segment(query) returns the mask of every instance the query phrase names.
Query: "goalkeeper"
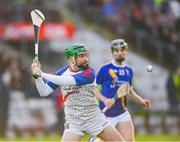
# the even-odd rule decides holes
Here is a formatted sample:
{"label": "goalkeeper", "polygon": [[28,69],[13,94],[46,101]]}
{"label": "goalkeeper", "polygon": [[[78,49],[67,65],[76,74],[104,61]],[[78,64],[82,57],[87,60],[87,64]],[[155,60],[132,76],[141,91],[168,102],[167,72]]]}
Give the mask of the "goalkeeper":
{"label": "goalkeeper", "polygon": [[[70,46],[64,51],[69,62],[69,66],[67,66],[57,71],[56,75],[54,75],[42,72],[41,68],[41,64],[37,61],[34,60],[31,67],[32,69],[32,73],[39,77],[35,80],[37,89],[40,95],[40,96],[44,97],[50,95],[57,87],[61,87],[61,89],[65,103],[65,120],[66,118],[65,128],[62,139],[62,141],[80,141],[82,137],[85,133],[89,133],[90,135],[97,136],[106,141],[123,141],[123,139],[116,129],[108,123],[104,115],[100,111],[97,104],[96,97],[102,101],[108,107],[113,104],[113,99],[108,99],[100,94],[96,91],[95,78],[95,72],[92,68],[88,66],[88,52],[86,48],[83,44],[74,44]],[[47,83],[44,82],[43,79],[47,80]]]}

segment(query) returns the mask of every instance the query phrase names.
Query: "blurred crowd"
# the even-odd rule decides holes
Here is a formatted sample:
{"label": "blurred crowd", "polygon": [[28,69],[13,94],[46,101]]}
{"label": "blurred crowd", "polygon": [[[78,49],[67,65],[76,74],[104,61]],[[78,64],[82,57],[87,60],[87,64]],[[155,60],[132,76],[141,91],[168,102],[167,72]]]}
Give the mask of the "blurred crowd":
{"label": "blurred crowd", "polygon": [[107,26],[111,28],[112,32],[119,33],[117,34],[123,35],[127,34],[131,27],[135,27],[141,29],[145,31],[152,37],[174,44],[177,48],[180,43],[180,39],[178,38],[180,35],[180,0],[88,0],[86,1],[78,0],[79,4],[79,9],[84,11],[82,15],[84,14],[90,16],[87,18],[94,18],[95,21],[100,23],[101,26]]}
{"label": "blurred crowd", "polygon": [[132,9],[133,11],[132,15],[133,21],[133,26],[135,26],[144,30],[151,36],[156,37],[156,38],[165,41],[163,42],[167,42],[171,43],[176,46],[177,49],[179,44],[180,46],[180,41],[178,37],[179,37],[180,33],[180,1],[176,0],[150,0],[139,0],[139,2],[134,5]]}
{"label": "blurred crowd", "polygon": [[2,51],[0,51],[0,95],[0,105],[1,103],[0,112],[0,135],[5,135],[5,128],[7,127],[8,115],[9,106],[10,94],[13,91],[18,91],[22,92],[25,96],[26,98],[33,97],[37,97],[37,92],[35,89],[35,84],[31,77],[30,73],[24,65],[22,59],[18,58],[18,54],[15,52],[8,52],[8,54],[4,54],[4,52]]}
{"label": "blurred crowd", "polygon": [[53,1],[51,6],[48,1],[40,0],[17,0],[11,1],[5,0],[1,0],[0,7],[0,23],[20,22],[22,22],[26,21],[31,22],[31,19],[29,15],[30,11],[32,11],[32,9],[39,9],[45,14],[46,20],[47,21],[55,22],[60,21],[61,21],[62,18],[59,12],[59,10],[54,7],[53,6]]}
{"label": "blurred crowd", "polygon": [[[64,115],[63,110],[64,104],[59,90],[57,90],[55,94],[45,98],[44,99],[39,96],[35,84],[35,82],[31,75],[29,63],[27,59],[23,58],[19,55],[17,51],[13,50],[5,51],[2,49],[0,52],[0,106],[1,104],[0,111],[0,136],[6,136],[10,137],[21,136],[31,136],[33,135],[38,136],[42,136],[45,134],[50,133],[49,131],[54,134],[58,133],[58,134],[63,132]],[[58,123],[58,125],[55,124]]]}
{"label": "blurred crowd", "polygon": [[175,115],[179,115],[180,117],[180,66],[174,69],[175,70],[170,71],[169,75],[167,79],[166,85],[168,97],[169,106],[171,114]]}
{"label": "blurred crowd", "polygon": [[[152,58],[159,64],[165,66],[169,68],[172,64],[176,66],[180,64],[180,37],[180,0],[87,0],[85,1],[81,0],[69,1],[69,8],[77,13],[86,20],[91,22],[93,25],[98,26],[97,30],[103,34],[103,35],[110,34],[110,37],[119,37],[127,39],[132,42],[131,48],[135,51],[141,54],[143,53],[147,56]],[[103,32],[108,31],[109,32]]]}
{"label": "blurred crowd", "polygon": [[9,54],[4,54],[4,52],[0,52],[0,62],[1,66],[0,70],[1,84],[1,91],[6,90],[3,88],[7,88],[8,91],[13,90],[19,90],[23,91],[26,95],[28,97],[32,97],[33,94],[35,95],[33,97],[37,97],[37,92],[35,89],[31,89],[35,87],[35,83],[32,78],[30,72],[29,68],[26,67],[21,57],[19,57],[17,52],[13,51],[11,51],[7,53]]}
{"label": "blurred crowd", "polygon": [[[59,94],[59,91],[49,97],[42,99],[38,94],[37,90],[35,86],[35,82],[31,75],[30,64],[28,57],[24,57],[32,52],[32,41],[26,41],[22,40],[16,41],[7,41],[2,39],[0,42],[0,106],[0,136],[6,137],[25,136],[40,135],[49,133],[49,131],[56,134],[62,133],[63,129],[64,120],[63,107],[64,107],[62,98]],[[48,1],[40,0],[16,0],[12,1],[6,0],[2,0],[0,4],[0,25],[10,24],[14,22],[31,22],[30,12],[34,9],[39,9],[45,14],[46,18],[46,22],[57,22],[61,21],[61,16],[59,10],[54,5],[55,1],[49,3]],[[4,46],[5,42],[8,46]],[[0,29],[0,31],[4,29]],[[58,125],[55,124],[58,123]]]}

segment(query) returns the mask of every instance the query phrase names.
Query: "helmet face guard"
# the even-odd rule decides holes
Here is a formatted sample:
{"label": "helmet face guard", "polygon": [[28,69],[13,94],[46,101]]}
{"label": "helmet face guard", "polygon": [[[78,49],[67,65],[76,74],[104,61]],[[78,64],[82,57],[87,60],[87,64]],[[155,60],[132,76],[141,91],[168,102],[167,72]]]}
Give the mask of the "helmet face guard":
{"label": "helmet face guard", "polygon": [[70,45],[67,49],[65,49],[66,58],[69,59],[70,57],[74,57],[75,61],[75,64],[74,65],[80,70],[85,70],[88,66],[89,65],[83,66],[85,65],[77,65],[76,60],[76,59],[78,55],[88,53],[87,49],[86,48],[83,44],[74,44]]}
{"label": "helmet face guard", "polygon": [[125,39],[115,39],[117,40],[113,40],[111,43],[111,49],[112,51],[116,50],[127,49],[128,47],[127,43],[123,40]]}

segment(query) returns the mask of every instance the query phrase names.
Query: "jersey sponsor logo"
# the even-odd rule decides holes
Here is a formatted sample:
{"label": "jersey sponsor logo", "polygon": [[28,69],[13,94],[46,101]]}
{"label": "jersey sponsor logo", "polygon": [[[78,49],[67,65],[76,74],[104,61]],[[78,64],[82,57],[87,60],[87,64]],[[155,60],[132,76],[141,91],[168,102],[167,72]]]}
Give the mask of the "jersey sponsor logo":
{"label": "jersey sponsor logo", "polygon": [[73,92],[69,92],[65,95],[63,95],[63,97],[64,103],[66,101],[68,96],[74,93],[78,93],[75,91],[71,91]]}
{"label": "jersey sponsor logo", "polygon": [[68,93],[72,91],[76,91],[80,88],[82,87],[80,86],[63,86],[63,91],[66,91]]}
{"label": "jersey sponsor logo", "polygon": [[79,88],[81,87],[78,86],[64,86],[63,88],[62,86],[63,96],[63,100],[66,101],[68,96],[74,93],[78,93],[79,92]]}
{"label": "jersey sponsor logo", "polygon": [[129,84],[129,81],[125,81],[116,79],[114,79],[111,84],[110,87],[113,88],[121,86],[123,84]]}
{"label": "jersey sponsor logo", "polygon": [[117,79],[113,79],[113,80],[110,86],[111,88],[115,88],[116,84],[118,80]]}
{"label": "jersey sponsor logo", "polygon": [[88,93],[93,95],[94,94],[94,90],[96,87],[93,83],[92,84],[86,85],[82,86],[84,87],[80,86],[63,86],[61,90],[62,90],[63,98],[64,102],[67,100],[68,96],[69,96],[75,93],[85,92],[89,92]]}

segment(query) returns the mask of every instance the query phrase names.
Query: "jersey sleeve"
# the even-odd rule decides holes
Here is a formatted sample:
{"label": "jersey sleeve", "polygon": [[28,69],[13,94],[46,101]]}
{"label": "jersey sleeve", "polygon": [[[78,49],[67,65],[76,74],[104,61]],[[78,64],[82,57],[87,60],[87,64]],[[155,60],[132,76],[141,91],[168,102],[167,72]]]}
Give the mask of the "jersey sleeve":
{"label": "jersey sleeve", "polygon": [[78,85],[84,85],[89,84],[94,82],[95,78],[95,72],[92,68],[88,67],[87,69],[80,73],[73,75],[72,75],[74,78],[76,82],[76,85],[80,86]]}
{"label": "jersey sleeve", "polygon": [[[59,86],[55,84],[50,81],[48,81],[47,84],[49,86],[54,90],[57,90],[55,89]],[[63,74],[66,70],[68,67],[65,67],[61,69],[56,72],[56,75],[60,75],[59,76]]]}
{"label": "jersey sleeve", "polygon": [[104,82],[105,76],[105,68],[103,67],[101,67],[98,72],[96,78],[96,84],[102,84],[103,80]]}
{"label": "jersey sleeve", "polygon": [[131,78],[130,79],[130,84],[132,87],[133,77],[133,71],[134,70],[130,69]]}

